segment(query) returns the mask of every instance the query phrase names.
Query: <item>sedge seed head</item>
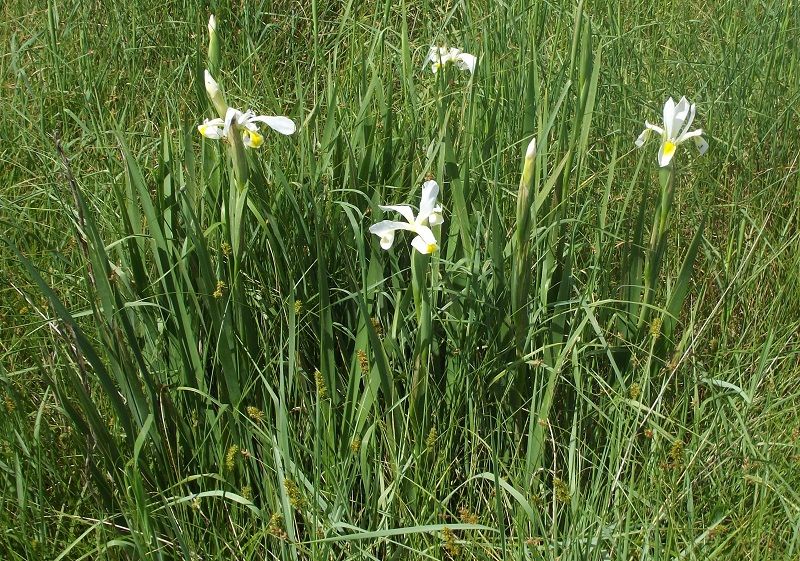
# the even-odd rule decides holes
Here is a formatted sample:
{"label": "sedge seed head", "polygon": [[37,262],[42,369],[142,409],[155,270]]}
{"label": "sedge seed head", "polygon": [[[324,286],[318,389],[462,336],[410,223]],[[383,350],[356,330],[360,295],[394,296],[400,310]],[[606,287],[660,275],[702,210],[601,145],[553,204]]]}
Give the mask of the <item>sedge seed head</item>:
{"label": "sedge seed head", "polygon": [[218,280],[216,286],[216,288],[213,294],[213,297],[217,299],[221,298],[223,295],[223,291],[226,287],[226,283],[222,280]]}
{"label": "sedge seed head", "polygon": [[265,417],[264,412],[257,408],[253,406],[248,406],[246,409],[249,418],[258,423],[264,422]]}
{"label": "sedge seed head", "polygon": [[322,372],[318,369],[314,371],[314,375],[318,399],[323,399],[327,394],[327,389]]}
{"label": "sedge seed head", "polygon": [[284,487],[289,498],[290,504],[297,510],[302,510],[305,506],[305,502],[299,487],[293,480],[287,478],[284,481]]}
{"label": "sedge seed head", "polygon": [[228,448],[225,458],[225,466],[228,471],[233,471],[235,467],[235,459],[239,449],[238,445],[234,444]]}

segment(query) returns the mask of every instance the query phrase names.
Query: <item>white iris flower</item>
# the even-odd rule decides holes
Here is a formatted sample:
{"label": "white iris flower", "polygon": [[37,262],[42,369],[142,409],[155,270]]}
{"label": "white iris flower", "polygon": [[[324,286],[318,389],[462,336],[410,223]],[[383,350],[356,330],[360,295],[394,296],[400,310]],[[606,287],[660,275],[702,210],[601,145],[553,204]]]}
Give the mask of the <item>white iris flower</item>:
{"label": "white iris flower", "polygon": [[408,222],[384,220],[371,226],[369,231],[380,237],[380,244],[383,249],[387,250],[392,247],[396,230],[407,230],[417,234],[411,242],[412,246],[422,254],[430,254],[438,249],[438,243],[430,227],[443,222],[441,206],[435,203],[439,192],[439,185],[431,179],[423,184],[419,212],[416,218],[411,207],[406,205],[394,205],[378,206],[385,211],[394,211],[400,213]]}
{"label": "white iris flower", "polygon": [[477,59],[474,55],[463,52],[461,49],[455,48],[438,47],[434,45],[430,49],[428,56],[425,62],[431,62],[431,71],[435,74],[442,68],[449,64],[453,64],[461,70],[467,70],[472,74],[475,69]]}
{"label": "white iris flower", "polygon": [[[206,119],[198,128],[199,133],[208,139],[226,139],[233,129],[242,135],[243,144],[250,148],[257,148],[263,145],[264,138],[259,129],[259,125],[263,124],[284,135],[292,135],[296,130],[295,122],[284,116],[274,116],[256,115],[251,109],[243,112],[231,107],[226,107],[224,118]],[[221,95],[219,86],[207,70],[204,78],[208,94],[218,111],[226,105]]]}
{"label": "white iris flower", "polygon": [[678,146],[687,140],[692,139],[701,156],[708,150],[708,142],[702,138],[702,129],[688,131],[695,117],[696,109],[695,104],[690,104],[686,98],[682,97],[677,105],[670,96],[663,108],[664,127],[662,128],[645,121],[646,128],[639,136],[635,142],[637,147],[641,147],[649,138],[652,132],[659,134],[662,140],[658,155],[658,161],[661,168],[669,165]]}

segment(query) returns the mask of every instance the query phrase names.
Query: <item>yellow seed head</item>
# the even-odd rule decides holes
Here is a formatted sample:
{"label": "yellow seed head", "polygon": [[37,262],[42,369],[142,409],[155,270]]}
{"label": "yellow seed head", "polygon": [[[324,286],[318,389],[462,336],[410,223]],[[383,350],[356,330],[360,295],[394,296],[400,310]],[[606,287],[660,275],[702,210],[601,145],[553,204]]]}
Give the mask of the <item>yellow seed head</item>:
{"label": "yellow seed head", "polygon": [[215,291],[213,294],[214,299],[215,298],[221,298],[223,295],[223,291],[226,286],[225,282],[221,280],[218,280],[217,283]]}
{"label": "yellow seed head", "polygon": [[11,397],[7,394],[5,395],[4,396],[4,404],[6,409],[9,414],[13,413],[15,410],[15,404]]}
{"label": "yellow seed head", "polygon": [[281,514],[277,513],[273,513],[270,519],[268,526],[268,530],[271,535],[279,539],[284,540],[288,539],[288,535],[283,528],[283,518]]}
{"label": "yellow seed head", "polygon": [[683,466],[684,443],[682,439],[676,439],[673,444],[669,452],[670,467],[679,468]]}
{"label": "yellow seed head", "polygon": [[426,439],[426,445],[428,449],[432,449],[434,446],[438,437],[438,433],[435,427],[432,427],[430,430],[428,435]]}
{"label": "yellow seed head", "polygon": [[652,320],[650,327],[650,333],[651,337],[656,338],[660,335],[661,330],[662,322],[661,318],[656,318]]}
{"label": "yellow seed head", "polygon": [[257,408],[253,406],[248,406],[246,410],[249,417],[255,422],[260,423],[264,421],[265,416],[264,412]]}
{"label": "yellow seed head", "polygon": [[235,467],[235,459],[238,452],[239,448],[236,444],[232,444],[229,448],[226,454],[225,461],[225,466],[228,471],[233,471]]}
{"label": "yellow seed head", "polygon": [[460,548],[457,544],[456,537],[452,530],[446,527],[442,528],[442,537],[444,542],[443,547],[446,552],[450,558],[455,558],[459,556],[461,552]]}
{"label": "yellow seed head", "polygon": [[320,370],[318,368],[314,373],[316,388],[318,396],[318,399],[322,399],[326,396],[327,392],[327,388],[325,384],[324,378]]}
{"label": "yellow seed head", "polygon": [[379,319],[375,317],[371,317],[370,320],[373,328],[378,337],[383,337],[383,329],[382,327]]}
{"label": "yellow seed head", "polygon": [[293,480],[289,479],[285,479],[284,484],[290,503],[295,509],[300,510],[304,509],[305,503],[303,497],[297,484]]}
{"label": "yellow seed head", "polygon": [[367,374],[369,371],[369,362],[366,354],[364,350],[359,349],[357,352],[357,356],[360,368],[362,374]]}
{"label": "yellow seed head", "polygon": [[556,501],[563,504],[567,504],[570,501],[571,495],[568,485],[564,481],[557,477],[553,477],[553,490]]}
{"label": "yellow seed head", "polygon": [[461,506],[459,510],[459,518],[463,523],[468,524],[478,524],[478,515],[472,512],[465,506]]}

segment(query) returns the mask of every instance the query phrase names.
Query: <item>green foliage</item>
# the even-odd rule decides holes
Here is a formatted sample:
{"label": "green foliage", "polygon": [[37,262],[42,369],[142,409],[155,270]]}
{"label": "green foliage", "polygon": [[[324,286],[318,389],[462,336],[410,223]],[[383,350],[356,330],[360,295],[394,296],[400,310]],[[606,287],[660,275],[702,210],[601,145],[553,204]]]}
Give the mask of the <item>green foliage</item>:
{"label": "green foliage", "polygon": [[[729,2],[711,7],[640,3],[414,2],[210,3],[218,22],[211,63],[230,105],[293,118],[299,130],[288,138],[267,131],[265,148],[249,151],[200,137],[195,125],[218,114],[204,92],[208,12],[191,2],[132,3],[8,2],[0,9],[2,104],[8,118],[0,132],[0,276],[0,396],[0,557],[11,559],[384,558],[665,559],[796,558],[800,547],[798,333],[800,305],[800,182],[797,175],[798,7],[791,2]],[[367,228],[382,217],[379,205],[418,201],[420,185],[429,176],[441,185],[446,222],[436,231],[441,249],[429,257],[411,251],[406,231],[384,252]],[[665,98],[684,94],[694,102],[712,148],[702,159],[681,146],[674,167],[658,172],[654,147],[632,148],[645,119],[656,120]],[[432,42],[458,46],[479,56],[474,76],[450,66],[434,75],[422,64]],[[521,155],[535,137],[537,154],[526,166]]]}

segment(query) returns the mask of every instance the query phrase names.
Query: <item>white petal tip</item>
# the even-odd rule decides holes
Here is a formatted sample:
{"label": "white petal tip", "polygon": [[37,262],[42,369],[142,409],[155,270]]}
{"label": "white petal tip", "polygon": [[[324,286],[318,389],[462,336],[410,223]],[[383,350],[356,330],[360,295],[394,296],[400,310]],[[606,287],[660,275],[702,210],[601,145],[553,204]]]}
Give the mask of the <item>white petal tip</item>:
{"label": "white petal tip", "polygon": [[694,142],[699,154],[702,156],[706,153],[709,147],[708,142],[703,138],[699,136],[694,138]]}
{"label": "white petal tip", "polygon": [[255,116],[248,119],[252,122],[260,122],[265,124],[277,132],[284,135],[290,135],[295,133],[297,129],[296,124],[290,118],[283,116]]}
{"label": "white petal tip", "polygon": [[213,77],[207,68],[204,73],[204,81],[206,90],[209,96],[213,98],[220,93],[219,85]]}
{"label": "white petal tip", "polygon": [[527,148],[525,156],[526,159],[532,159],[536,154],[536,140],[534,137],[530,142]]}

